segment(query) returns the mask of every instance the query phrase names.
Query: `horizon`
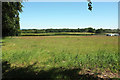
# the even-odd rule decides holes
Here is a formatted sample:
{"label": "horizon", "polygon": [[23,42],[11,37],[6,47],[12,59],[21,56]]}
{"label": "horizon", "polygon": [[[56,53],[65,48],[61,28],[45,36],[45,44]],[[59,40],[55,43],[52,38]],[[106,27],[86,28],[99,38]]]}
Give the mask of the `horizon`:
{"label": "horizon", "polygon": [[110,29],[118,29],[118,3],[116,2],[93,2],[92,7],[93,5],[93,10],[91,11],[88,10],[87,2],[24,2],[23,4],[24,6],[23,11],[24,12],[20,13],[20,29],[51,29],[51,28],[55,29],[68,28],[73,29],[82,28],[86,28],[91,27],[97,29],[101,28]]}

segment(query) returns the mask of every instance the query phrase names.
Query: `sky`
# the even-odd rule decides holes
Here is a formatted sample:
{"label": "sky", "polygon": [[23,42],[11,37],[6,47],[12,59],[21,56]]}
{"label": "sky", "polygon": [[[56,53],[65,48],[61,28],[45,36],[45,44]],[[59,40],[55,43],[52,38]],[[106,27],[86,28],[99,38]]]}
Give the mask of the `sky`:
{"label": "sky", "polygon": [[[11,2],[15,2],[18,1],[16,2],[22,1],[27,2],[25,1],[30,2],[86,2],[88,0],[0,0],[0,1],[5,2],[9,2],[7,1]],[[119,2],[120,0],[91,0],[93,3],[93,1],[96,2]]]}
{"label": "sky", "polygon": [[20,13],[20,28],[23,29],[47,29],[52,28],[56,29],[63,28],[69,28],[73,29],[80,28],[85,28],[90,27],[98,29],[98,28],[111,29],[117,29],[118,27],[118,2],[93,2],[92,6],[93,8],[93,10],[91,11],[88,10],[88,3],[86,2],[24,2],[23,4],[24,6],[23,11],[24,12]]}
{"label": "sky", "polygon": [[[23,1],[34,2],[86,2],[88,0],[25,0]],[[93,2],[119,2],[120,0],[90,0]]]}

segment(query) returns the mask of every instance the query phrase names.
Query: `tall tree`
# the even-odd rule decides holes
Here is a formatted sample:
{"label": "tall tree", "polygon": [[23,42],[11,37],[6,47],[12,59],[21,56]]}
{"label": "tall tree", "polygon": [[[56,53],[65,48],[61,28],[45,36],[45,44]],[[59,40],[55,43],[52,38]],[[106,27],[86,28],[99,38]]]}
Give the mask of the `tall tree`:
{"label": "tall tree", "polygon": [[16,37],[19,33],[20,26],[19,21],[19,12],[22,12],[22,7],[23,7],[21,3],[22,2],[2,2],[2,34],[3,38],[5,36],[12,36],[16,35]]}

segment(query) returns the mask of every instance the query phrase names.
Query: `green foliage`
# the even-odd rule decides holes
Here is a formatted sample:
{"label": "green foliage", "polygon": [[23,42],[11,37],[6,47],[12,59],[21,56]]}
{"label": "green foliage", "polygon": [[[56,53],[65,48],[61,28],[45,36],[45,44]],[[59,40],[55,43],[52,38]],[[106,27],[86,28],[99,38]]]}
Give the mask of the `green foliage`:
{"label": "green foliage", "polygon": [[89,2],[88,4],[88,8],[91,12],[92,10],[92,4],[91,0],[86,0]]}
{"label": "green foliage", "polygon": [[89,32],[94,33],[95,31],[96,30],[91,27],[88,28],[86,28],[86,31]]}
{"label": "green foliage", "polygon": [[102,28],[101,29],[97,29],[96,32],[97,33],[103,33],[104,31]]}
{"label": "green foliage", "polygon": [[88,8],[91,12],[92,10],[92,2],[90,0],[88,4]]}
{"label": "green foliage", "polygon": [[19,35],[20,26],[19,21],[19,12],[22,12],[22,7],[23,7],[21,3],[22,2],[3,2],[2,5],[2,34],[3,38],[5,36],[12,36]]}
{"label": "green foliage", "polygon": [[85,32],[92,33],[118,33],[119,30],[117,29],[105,29],[99,28],[101,29],[95,29],[91,27],[87,27],[89,28],[85,28],[79,29],[81,28],[75,29],[22,29],[21,32],[24,33],[58,33],[62,32],[60,33],[65,32],[69,32],[67,33],[71,32],[75,32],[76,34],[76,32],[87,33]]}

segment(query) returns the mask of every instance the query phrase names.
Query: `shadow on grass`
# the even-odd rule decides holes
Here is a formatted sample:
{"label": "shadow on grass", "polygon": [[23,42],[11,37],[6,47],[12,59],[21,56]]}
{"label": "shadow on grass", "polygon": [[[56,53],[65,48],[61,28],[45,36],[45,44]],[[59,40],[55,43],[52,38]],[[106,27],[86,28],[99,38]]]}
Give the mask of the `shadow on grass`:
{"label": "shadow on grass", "polygon": [[57,68],[53,68],[46,71],[42,70],[39,72],[35,72],[33,68],[33,66],[37,63],[35,63],[32,65],[27,66],[27,67],[11,68],[10,69],[10,65],[7,61],[3,61],[5,62],[2,62],[2,68],[3,66],[2,72],[3,70],[2,79],[3,80],[24,80],[22,79],[31,80],[29,79],[34,80],[114,80],[112,79],[106,79],[98,78],[97,76],[93,75],[86,74],[82,75],[79,74],[79,71],[82,69],[69,69]]}
{"label": "shadow on grass", "polygon": [[0,42],[0,47],[5,46],[3,43],[6,43],[1,41]]}
{"label": "shadow on grass", "polygon": [[6,42],[0,41],[0,45],[1,44]]}

